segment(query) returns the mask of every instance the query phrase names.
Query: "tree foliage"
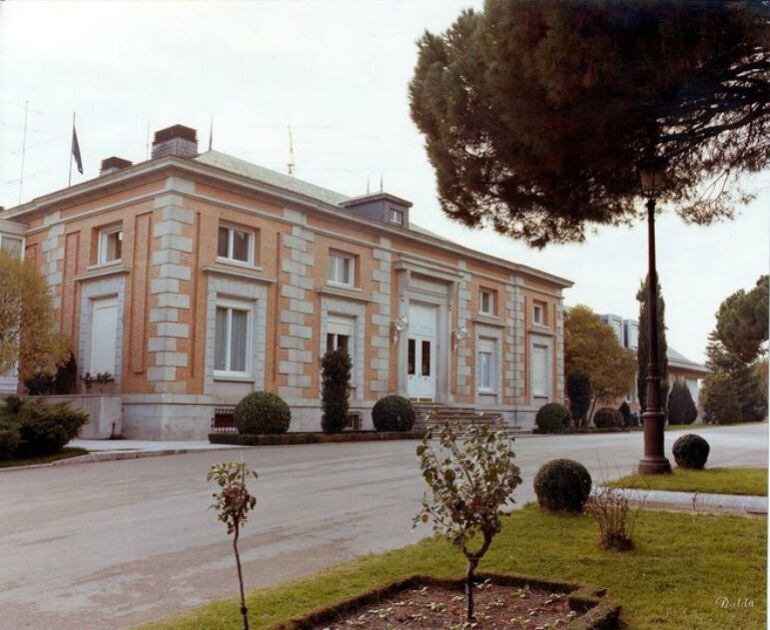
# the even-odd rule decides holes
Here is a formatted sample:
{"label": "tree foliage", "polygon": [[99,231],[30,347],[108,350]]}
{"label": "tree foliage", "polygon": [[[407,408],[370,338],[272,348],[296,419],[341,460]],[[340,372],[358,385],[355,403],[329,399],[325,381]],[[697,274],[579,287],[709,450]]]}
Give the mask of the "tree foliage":
{"label": "tree foliage", "polygon": [[631,223],[638,218],[639,162],[653,152],[667,161],[667,186],[660,199],[677,205],[677,212],[688,221],[703,223],[731,215],[733,203],[747,197],[731,184],[740,173],[760,171],[770,159],[770,75],[768,9],[765,2],[684,2],[672,0],[573,0],[487,0],[482,11],[465,10],[444,34],[425,33],[418,43],[418,61],[409,87],[412,118],[425,137],[428,156],[436,172],[439,200],[446,215],[471,227],[486,226],[540,248],[549,242],[583,241],[586,225]]}
{"label": "tree foliage", "polygon": [[[637,392],[641,411],[646,411],[646,396],[649,355],[649,327],[648,282],[649,278],[645,278],[637,292],[636,299],[640,303],[639,318],[639,328],[637,354]],[[668,366],[665,315],[665,302],[662,296],[660,282],[657,286],[658,340],[658,373],[660,377],[660,396],[661,408],[665,411],[669,386],[668,379]]]}
{"label": "tree foliage", "polygon": [[341,348],[336,350],[328,350],[321,361],[322,379],[322,405],[323,411],[321,423],[323,431],[327,433],[339,433],[345,428],[349,409],[350,383],[352,364],[347,349]]}
{"label": "tree foliage", "polygon": [[728,424],[742,421],[742,412],[740,402],[736,393],[736,389],[729,374],[723,371],[718,371],[707,375],[703,382],[700,395],[704,410],[704,421],[713,424]]}
{"label": "tree foliage", "polygon": [[32,260],[22,261],[5,250],[0,248],[0,336],[0,374],[8,374],[18,365],[21,379],[25,380],[38,373],[54,374],[61,363],[67,360],[69,353],[68,341],[56,330],[54,309],[48,284]]}
{"label": "tree foliage", "polygon": [[590,408],[593,395],[589,376],[584,372],[576,370],[567,373],[566,380],[566,391],[569,402],[569,407],[576,426],[580,427],[586,425],[586,420],[587,414]]}
{"label": "tree foliage", "polygon": [[[421,511],[414,519],[415,523],[432,521],[435,532],[444,535],[461,550],[467,561],[466,574],[467,618],[471,622],[474,613],[473,580],[478,564],[488,550],[494,537],[501,530],[503,509],[514,502],[513,492],[522,482],[519,469],[515,464],[511,438],[504,433],[491,431],[487,425],[475,424],[465,429],[445,425],[438,429],[430,429],[417,449],[422,475],[429,488],[423,500]],[[432,443],[433,438],[438,438],[439,449],[435,449]]]}
{"label": "tree foliage", "polygon": [[580,372],[588,376],[593,394],[592,407],[597,402],[610,402],[625,395],[632,389],[636,366],[632,351],[622,347],[610,326],[606,324],[589,308],[580,304],[568,310],[565,317],[564,325],[565,373]]}
{"label": "tree foliage", "polygon": [[672,387],[668,402],[668,422],[672,425],[691,424],[697,419],[698,412],[689,389],[684,381],[676,381]]}
{"label": "tree foliage", "polygon": [[762,352],[762,344],[768,340],[768,275],[763,275],[757,282],[755,287],[750,291],[739,290],[731,295],[722,302],[717,313],[716,335],[728,351],[738,356],[745,362],[752,362]]}

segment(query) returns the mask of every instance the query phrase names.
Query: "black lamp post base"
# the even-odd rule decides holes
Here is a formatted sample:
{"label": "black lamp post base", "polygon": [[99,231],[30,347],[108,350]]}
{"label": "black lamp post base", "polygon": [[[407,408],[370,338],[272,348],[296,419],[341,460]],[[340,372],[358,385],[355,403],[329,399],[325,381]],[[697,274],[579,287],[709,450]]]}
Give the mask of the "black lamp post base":
{"label": "black lamp post base", "polygon": [[665,457],[643,457],[639,462],[638,470],[639,474],[669,474],[672,472],[669,460]]}

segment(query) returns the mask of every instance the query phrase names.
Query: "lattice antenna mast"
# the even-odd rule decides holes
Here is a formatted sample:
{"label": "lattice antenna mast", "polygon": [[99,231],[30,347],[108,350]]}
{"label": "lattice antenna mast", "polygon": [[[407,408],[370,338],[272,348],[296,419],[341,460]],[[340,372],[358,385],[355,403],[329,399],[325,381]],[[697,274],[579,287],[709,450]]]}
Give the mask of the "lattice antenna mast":
{"label": "lattice antenna mast", "polygon": [[26,143],[28,119],[28,100],[25,100],[24,115],[23,135],[21,153],[21,163],[19,183],[19,190],[18,203],[20,206],[22,199],[22,191],[24,174]]}

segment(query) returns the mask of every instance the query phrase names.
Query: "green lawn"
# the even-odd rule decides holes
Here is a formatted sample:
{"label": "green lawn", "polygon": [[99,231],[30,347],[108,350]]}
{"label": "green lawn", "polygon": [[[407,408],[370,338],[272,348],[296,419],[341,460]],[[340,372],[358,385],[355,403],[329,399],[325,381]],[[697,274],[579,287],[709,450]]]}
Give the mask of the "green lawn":
{"label": "green lawn", "polygon": [[767,496],[768,468],[708,468],[701,470],[690,470],[678,468],[674,468],[672,475],[642,475],[634,474],[606,484],[613,487],[708,493]]}
{"label": "green lawn", "polygon": [[[765,567],[767,518],[703,515],[645,510],[640,513],[637,531],[637,550],[623,554],[600,550],[596,544],[598,534],[595,521],[589,516],[549,515],[532,505],[512,513],[479,570],[510,572],[609,588],[609,596],[622,606],[621,618],[632,628],[670,628],[707,629],[726,627],[746,629],[764,628],[766,579]],[[253,627],[262,629],[308,611],[362,592],[386,581],[418,572],[441,576],[460,575],[463,565],[459,553],[443,540],[427,540],[392,552],[369,556],[314,575],[271,588],[250,592],[248,604]],[[213,603],[144,628],[158,630],[227,630],[239,627],[238,604],[233,600]],[[745,598],[753,602],[752,608],[723,609],[716,603],[719,596],[734,601]],[[222,539],[222,555],[229,553],[228,540]],[[238,588],[233,565],[233,594]]]}
{"label": "green lawn", "polygon": [[88,453],[86,449],[71,447],[65,447],[60,452],[55,454],[36,457],[12,459],[8,460],[0,460],[0,468],[19,467],[49,463],[60,460],[84,455]]}

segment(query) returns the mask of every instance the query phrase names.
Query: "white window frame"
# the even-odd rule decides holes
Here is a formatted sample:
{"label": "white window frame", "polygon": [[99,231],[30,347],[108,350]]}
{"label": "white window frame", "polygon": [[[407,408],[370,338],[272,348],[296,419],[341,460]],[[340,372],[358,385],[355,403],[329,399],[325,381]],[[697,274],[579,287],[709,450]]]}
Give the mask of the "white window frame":
{"label": "white window frame", "polygon": [[[495,317],[495,291],[490,289],[480,289],[479,298],[479,313],[485,315]],[[485,296],[488,296],[488,309],[485,309],[484,300]]]}
{"label": "white window frame", "polygon": [[[355,287],[355,260],[353,256],[334,251],[329,255],[329,283],[338,286],[351,287]],[[336,272],[339,271],[339,265],[334,261],[343,261],[342,267],[343,271],[346,264],[348,267],[348,282],[342,281],[335,278]]]}
{"label": "white window frame", "polygon": [[[115,225],[101,229],[99,232],[98,248],[97,265],[108,265],[120,263],[122,260],[122,248],[123,244],[122,233],[122,225]],[[106,260],[107,246],[107,238],[114,234],[120,234],[119,239],[121,243],[121,256],[111,260]]]}
{"label": "white window frame", "polygon": [[[480,337],[478,341],[477,358],[477,391],[481,394],[496,394],[498,388],[497,349],[498,344],[496,339],[490,338]],[[485,373],[482,356],[487,357],[488,365],[488,372]],[[486,382],[485,376],[488,376],[490,380]]]}
{"label": "white window frame", "polygon": [[403,226],[404,225],[405,215],[404,211],[396,208],[391,207],[389,210],[389,221],[392,223]]}
{"label": "white window frame", "polygon": [[[217,260],[233,264],[246,265],[253,266],[255,258],[255,235],[254,231],[248,228],[225,222],[220,222],[217,231]],[[247,249],[247,260],[244,261],[233,257],[234,249],[234,232],[241,232],[246,234],[248,238]],[[226,229],[228,233],[227,255],[223,256],[219,254],[219,229]]]}
{"label": "white window frame", "polygon": [[25,256],[25,237],[17,235],[0,233],[0,249],[4,248],[3,243],[5,239],[16,241],[20,241],[21,245],[20,254],[20,260],[24,260]]}
{"label": "white window frame", "polygon": [[216,310],[220,308],[227,309],[228,314],[227,319],[228,334],[225,343],[225,363],[228,368],[231,364],[232,330],[232,310],[247,311],[245,354],[244,371],[234,371],[229,369],[221,370],[216,369],[216,327],[214,333],[214,377],[239,378],[251,378],[253,365],[252,360],[253,353],[252,348],[253,334],[252,330],[254,313],[254,303],[224,298],[217,298],[215,306],[214,326],[216,326]]}

